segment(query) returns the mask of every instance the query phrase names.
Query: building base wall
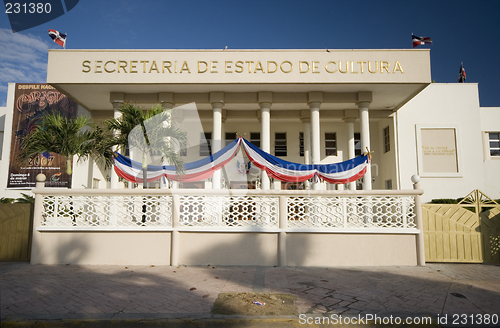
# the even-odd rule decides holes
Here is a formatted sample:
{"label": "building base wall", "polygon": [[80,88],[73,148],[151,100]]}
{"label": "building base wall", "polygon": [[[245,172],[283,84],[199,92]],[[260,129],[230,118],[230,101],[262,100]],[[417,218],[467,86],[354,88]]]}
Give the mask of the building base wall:
{"label": "building base wall", "polygon": [[274,233],[194,233],[189,232],[180,234],[179,263],[187,265],[225,265],[274,266],[278,265],[277,251],[278,239],[278,234]]}
{"label": "building base wall", "polygon": [[[63,231],[54,232],[36,231],[39,236],[33,244],[31,264],[70,264],[103,265],[170,265],[172,250],[171,232],[85,232]],[[348,266],[370,266],[417,265],[416,235],[408,234],[364,234],[342,233],[286,233],[286,266],[314,266],[325,267]],[[257,266],[279,266],[279,233],[243,232],[180,232],[177,246],[178,264],[190,265]]]}
{"label": "building base wall", "polygon": [[291,233],[287,235],[287,265],[292,266],[381,266],[404,265],[417,265],[416,235],[404,234],[353,234]]}
{"label": "building base wall", "polygon": [[171,232],[72,232],[60,231],[56,232],[34,232],[41,234],[33,243],[33,249],[31,259],[31,264],[74,264],[99,265],[170,265],[170,257]]}

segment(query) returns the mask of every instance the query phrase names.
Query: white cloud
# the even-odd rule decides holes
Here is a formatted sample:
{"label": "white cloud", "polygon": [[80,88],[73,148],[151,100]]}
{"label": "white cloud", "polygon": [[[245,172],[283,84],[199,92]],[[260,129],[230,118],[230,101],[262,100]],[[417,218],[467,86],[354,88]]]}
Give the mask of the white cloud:
{"label": "white cloud", "polygon": [[47,56],[48,44],[36,36],[29,34],[14,33],[8,29],[0,28],[0,106],[5,106],[7,86],[8,82],[21,83],[44,83],[46,80]]}

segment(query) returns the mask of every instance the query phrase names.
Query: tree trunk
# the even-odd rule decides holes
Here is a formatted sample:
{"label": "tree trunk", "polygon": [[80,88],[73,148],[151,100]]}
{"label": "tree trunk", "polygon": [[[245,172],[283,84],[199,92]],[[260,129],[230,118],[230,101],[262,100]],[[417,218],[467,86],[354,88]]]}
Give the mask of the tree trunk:
{"label": "tree trunk", "polygon": [[72,164],[71,157],[67,157],[66,159],[66,163],[67,167],[66,171],[68,179],[68,189],[71,189],[72,187]]}

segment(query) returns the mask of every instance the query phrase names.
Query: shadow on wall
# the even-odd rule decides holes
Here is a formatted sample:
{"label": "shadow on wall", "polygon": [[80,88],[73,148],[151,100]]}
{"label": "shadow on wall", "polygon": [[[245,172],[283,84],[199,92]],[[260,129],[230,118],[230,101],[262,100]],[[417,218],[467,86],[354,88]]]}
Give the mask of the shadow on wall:
{"label": "shadow on wall", "polygon": [[57,258],[59,263],[69,264],[74,263],[80,263],[84,258],[88,250],[88,246],[86,242],[82,236],[77,238],[72,238],[71,240],[67,240],[60,244],[58,248],[57,254]]}
{"label": "shadow on wall", "polygon": [[[184,232],[180,233],[179,258],[180,263],[186,265],[220,265],[229,266],[233,265],[244,266],[279,266],[279,233],[254,232],[232,233],[198,233]],[[296,249],[292,257],[302,263],[308,252],[308,242],[302,244],[300,248]]]}
{"label": "shadow on wall", "polygon": [[42,237],[33,241],[32,254],[32,264],[48,263],[49,264],[71,264],[82,263],[82,262],[88,254],[89,250],[88,242],[82,235],[78,236],[75,234],[66,234],[65,238],[60,241],[55,247],[40,247],[39,243],[43,243],[50,239],[50,234],[57,234],[57,232],[44,232]]}

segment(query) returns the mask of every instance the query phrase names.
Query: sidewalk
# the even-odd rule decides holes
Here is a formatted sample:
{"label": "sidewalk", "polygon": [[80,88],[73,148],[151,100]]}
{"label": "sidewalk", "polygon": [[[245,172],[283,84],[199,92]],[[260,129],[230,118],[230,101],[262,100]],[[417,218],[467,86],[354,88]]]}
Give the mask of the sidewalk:
{"label": "sidewalk", "polygon": [[[92,327],[105,327],[112,323],[117,327],[149,326],[164,323],[174,327],[250,326],[269,327],[315,327],[315,317],[338,315],[361,318],[371,315],[380,318],[396,317],[407,318],[425,317],[440,318],[442,326],[458,327],[459,319],[467,320],[467,327],[488,316],[497,323],[485,327],[500,327],[500,266],[472,264],[429,264],[425,267],[339,267],[335,268],[271,267],[228,267],[112,266],[78,266],[70,265],[54,266],[32,265],[25,263],[0,263],[0,317],[3,327],[19,326],[26,327],[36,323],[41,327],[66,327],[76,325]],[[238,316],[223,317],[210,314],[212,306],[218,294],[224,292],[263,292],[296,294],[299,316],[258,318]],[[444,326],[444,317],[448,324]]]}

